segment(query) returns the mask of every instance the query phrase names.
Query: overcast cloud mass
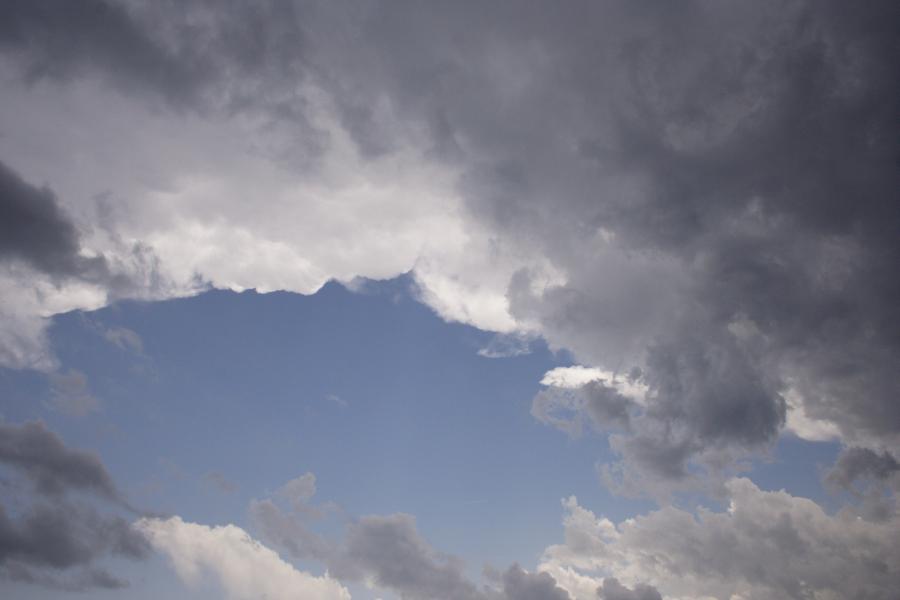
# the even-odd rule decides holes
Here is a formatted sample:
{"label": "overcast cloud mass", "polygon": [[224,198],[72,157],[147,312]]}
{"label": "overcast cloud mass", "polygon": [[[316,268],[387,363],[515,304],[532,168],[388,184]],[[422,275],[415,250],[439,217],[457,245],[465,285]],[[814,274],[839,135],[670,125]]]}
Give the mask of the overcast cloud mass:
{"label": "overcast cloud mass", "polygon": [[[891,1],[469,2],[184,2],[11,0],[0,4],[0,371],[0,588],[38,598],[65,597],[69,590],[112,589],[122,597],[349,598],[428,600],[891,599],[900,587],[900,513],[900,196],[900,77],[900,5]],[[365,398],[332,385],[302,417],[330,440],[293,456],[279,425],[290,420],[275,391],[284,379],[304,399],[323,381],[348,381],[364,362],[407,356],[366,312],[291,313],[278,324],[223,315],[213,333],[202,334],[205,319],[239,309],[198,309],[174,321],[175,307],[226,290],[324,295],[333,281],[373,308],[383,295],[411,316],[423,305],[438,318],[391,331],[425,341],[410,357],[367,377]],[[436,490],[429,520],[404,508],[404,488],[357,473],[358,489],[320,488],[364,456],[409,467],[409,486]],[[424,330],[486,341],[469,348],[479,367],[460,396],[429,409],[441,386],[406,401],[407,387],[464,360]],[[530,468],[491,471],[489,456],[519,445],[570,453],[557,470],[597,496],[584,505],[534,458]],[[439,499],[437,464],[454,455],[471,475],[471,503]],[[510,364],[514,417],[486,414],[488,370]],[[556,535],[493,560],[459,555],[485,538],[511,549],[561,516]],[[297,363],[282,363],[290,328],[310,318],[323,327],[306,341],[322,349]],[[244,450],[241,461],[206,464],[192,451],[227,430]],[[524,516],[507,532],[475,524],[529,505],[530,490],[565,499]],[[242,408],[207,406],[205,397],[244,393]],[[176,400],[138,401],[127,393],[136,388],[167,391]],[[329,358],[346,323],[361,323],[337,359]],[[333,471],[308,467],[329,451],[338,459]],[[130,450],[98,456],[107,439]],[[164,347],[186,351],[174,371]],[[264,296],[244,296],[262,320]],[[414,431],[442,446],[416,447]],[[217,337],[246,324],[244,338]],[[340,425],[314,424],[328,410]],[[495,432],[486,442],[474,436],[481,425]],[[491,486],[518,490],[513,501]],[[187,431],[202,412],[206,425]]]}

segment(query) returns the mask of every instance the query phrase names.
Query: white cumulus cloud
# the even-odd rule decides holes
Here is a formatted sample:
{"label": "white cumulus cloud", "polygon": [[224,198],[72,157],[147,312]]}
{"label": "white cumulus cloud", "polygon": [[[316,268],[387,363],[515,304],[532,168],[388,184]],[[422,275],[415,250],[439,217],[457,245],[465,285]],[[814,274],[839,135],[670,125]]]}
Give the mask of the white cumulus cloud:
{"label": "white cumulus cloud", "polygon": [[350,594],[342,585],[327,575],[318,577],[297,569],[282,559],[277,553],[254,539],[241,528],[231,525],[213,527],[184,521],[176,516],[165,520],[145,518],[138,521],[136,526],[147,538],[154,547],[168,556],[180,578],[189,584],[196,583],[204,572],[212,574],[220,583],[228,598],[235,600],[266,598],[273,600],[350,600]]}

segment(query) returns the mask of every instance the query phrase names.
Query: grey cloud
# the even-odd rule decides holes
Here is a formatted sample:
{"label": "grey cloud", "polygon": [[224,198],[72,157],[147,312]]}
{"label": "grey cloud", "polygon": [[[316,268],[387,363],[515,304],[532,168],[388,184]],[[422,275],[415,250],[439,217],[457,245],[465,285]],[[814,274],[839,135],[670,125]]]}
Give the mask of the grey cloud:
{"label": "grey cloud", "polygon": [[37,491],[43,494],[58,496],[69,490],[75,490],[91,492],[109,500],[122,502],[122,498],[110,475],[98,457],[92,453],[67,447],[59,437],[40,422],[29,422],[22,425],[0,424],[0,461],[16,470],[31,482]]}
{"label": "grey cloud", "polygon": [[272,500],[254,500],[249,507],[250,518],[263,540],[285,551],[294,559],[319,561],[325,565],[330,575],[344,581],[373,581],[378,587],[392,591],[405,600],[569,600],[568,592],[557,586],[554,577],[545,573],[527,572],[516,563],[502,573],[492,575],[498,587],[479,587],[466,577],[461,559],[436,551],[419,533],[413,516],[405,514],[363,516],[348,523],[342,541],[333,541],[313,531],[307,522],[311,512],[305,502],[311,494],[310,483],[314,481],[312,474],[308,473],[280,488],[279,495],[286,496],[285,492],[299,491],[304,504],[290,513],[283,510]]}
{"label": "grey cloud", "polygon": [[598,597],[603,600],[662,600],[661,594],[652,586],[645,584],[637,584],[632,590],[623,585],[615,578],[605,578],[602,585],[597,591]]}
{"label": "grey cloud", "polygon": [[[60,310],[60,306],[73,308],[79,305],[77,298],[87,296],[100,297],[110,301],[128,297],[149,298],[164,296],[170,282],[159,272],[159,263],[151,247],[141,242],[125,242],[110,231],[111,252],[92,252],[83,247],[82,232],[62,208],[55,194],[48,187],[37,187],[24,180],[4,163],[0,162],[0,278],[6,286],[13,286],[4,307],[0,332],[0,363],[8,367],[52,371],[59,365],[47,347],[46,328],[48,324],[47,313]],[[71,394],[67,392],[53,397],[56,407],[75,414],[89,412],[98,406],[88,393]],[[57,374],[56,381],[74,383],[71,374]],[[120,332],[115,339],[126,344]],[[135,343],[131,335],[127,343]]]}
{"label": "grey cloud", "polygon": [[[568,283],[534,294],[529,281],[513,281],[509,296],[515,314],[539,321],[551,342],[574,349],[584,363],[616,367],[624,360],[642,364],[649,389],[647,411],[632,423],[636,434],[619,444],[625,464],[683,479],[688,462],[701,460],[708,451],[762,448],[773,440],[785,421],[784,391],[791,387],[803,396],[808,415],[836,422],[849,439],[897,442],[896,371],[900,362],[897,280],[891,274],[898,259],[896,193],[896,146],[887,134],[897,116],[898,86],[890,71],[887,48],[896,40],[897,11],[879,2],[851,15],[837,4],[788,6],[760,2],[748,10],[690,4],[681,15],[658,7],[625,19],[618,65],[598,69],[613,86],[600,90],[574,83],[572,91],[611,109],[611,118],[598,112],[592,126],[610,127],[591,148],[580,146],[592,166],[573,174],[569,186],[545,189],[549,157],[517,154],[516,176],[484,175],[472,199],[473,209],[515,237],[539,242],[567,273]],[[661,433],[673,452],[687,448],[677,465],[659,441]],[[606,65],[598,49],[586,64]],[[553,192],[554,212],[541,210]],[[598,244],[596,236],[606,230],[611,241]],[[572,47],[583,43],[574,29]],[[625,252],[618,263],[607,258]],[[491,197],[490,190],[510,190]],[[584,193],[591,181],[595,194]]]}
{"label": "grey cloud", "polygon": [[401,598],[412,600],[446,599],[457,600],[473,600],[480,597],[478,590],[463,574],[463,566],[457,558],[439,555],[417,534],[414,517],[404,514],[363,517],[348,527],[343,555],[334,572],[339,578],[347,570],[340,568],[343,563],[366,573],[371,573],[377,584],[397,592]]}
{"label": "grey cloud", "polygon": [[296,90],[311,68],[304,57],[307,34],[304,27],[312,6],[276,0],[252,5],[230,4],[227,10],[201,2],[188,3],[164,2],[149,4],[96,0],[76,5],[40,0],[6,3],[0,14],[0,49],[16,61],[27,81],[51,81],[63,83],[86,77],[98,77],[115,89],[157,109],[168,110],[180,115],[251,114],[267,123],[270,133],[278,126],[293,139],[283,148],[273,135],[273,146],[255,149],[296,168],[317,157],[322,135],[307,118],[308,99]]}
{"label": "grey cloud", "polygon": [[98,503],[72,499],[72,492],[82,492],[131,512],[132,510],[117,489],[105,467],[95,455],[67,447],[57,435],[37,421],[20,425],[0,424],[0,461],[33,485],[33,494],[16,485],[17,495],[9,497],[12,502],[24,500],[25,506],[8,513],[6,506],[0,505],[0,578],[62,589],[80,591],[95,588],[119,588],[127,584],[92,564],[101,557],[116,556],[137,560],[149,556],[149,543],[123,516],[100,511]]}
{"label": "grey cloud", "polygon": [[129,583],[112,575],[103,569],[93,568],[84,568],[72,576],[62,577],[49,573],[44,570],[37,570],[17,562],[11,562],[7,564],[0,565],[0,577],[14,582],[39,585],[43,587],[70,592],[85,592],[95,589],[104,589],[108,590],[121,589],[129,587]]}
{"label": "grey cloud", "polygon": [[[889,133],[897,120],[900,95],[890,56],[897,37],[898,10],[886,1],[851,10],[838,3],[785,3],[772,1],[744,7],[690,3],[681,6],[574,3],[550,16],[536,7],[479,7],[479,22],[492,24],[490,36],[472,24],[470,5],[459,3],[422,12],[398,4],[350,16],[338,5],[329,23],[360,37],[369,50],[352,66],[347,51],[323,36],[310,38],[311,61],[354,90],[356,98],[386,95],[398,110],[429,125],[436,155],[460,168],[471,217],[489,226],[501,245],[536,248],[565,274],[566,283],[535,292],[526,270],[511,281],[508,297],[514,316],[538,325],[551,344],[572,349],[583,363],[615,369],[640,364],[651,389],[647,411],[635,428],[632,446],[642,442],[641,430],[668,429],[674,449],[690,446],[682,465],[668,470],[675,475],[710,453],[757,451],[773,441],[784,424],[788,388],[802,395],[807,415],[836,422],[848,439],[892,441],[898,437],[895,371],[900,360],[900,288],[892,274],[898,261],[897,147]],[[637,465],[636,455],[622,459]]]}
{"label": "grey cloud", "polygon": [[[458,170],[469,218],[488,230],[495,247],[537,253],[563,275],[563,282],[536,290],[527,264],[509,283],[507,298],[514,317],[535,325],[553,347],[568,347],[582,363],[617,370],[640,366],[649,389],[646,409],[629,415],[629,431],[617,438],[624,468],[681,482],[692,467],[760,450],[773,441],[785,422],[785,394],[796,392],[808,417],[833,422],[848,444],[892,446],[899,443],[900,283],[894,273],[900,260],[896,127],[900,94],[893,61],[900,15],[895,2],[877,1],[850,8],[840,2],[770,2],[752,4],[575,2],[552,12],[537,4],[513,5],[460,2],[425,6],[399,2],[360,8],[336,3],[273,3],[231,12],[164,4],[143,8],[93,4],[83,11],[12,2],[0,40],[37,77],[52,63],[69,74],[97,72],[118,88],[166,98],[169,106],[249,112],[269,124],[291,125],[288,145],[302,155],[281,163],[304,169],[324,141],[307,118],[310,102],[296,86],[310,76],[338,103],[341,119],[366,157],[390,151],[402,133],[378,116],[377,105],[427,133],[427,156]],[[59,32],[66,12],[74,12],[72,32]]]}
{"label": "grey cloud", "polygon": [[345,581],[357,581],[370,578],[380,587],[392,590],[405,600],[451,599],[456,600],[484,600],[481,592],[464,576],[462,563],[459,559],[436,552],[417,532],[414,517],[404,514],[384,516],[365,516],[348,523],[342,542],[334,542],[314,532],[306,522],[313,515],[307,502],[315,492],[315,475],[308,472],[279,488],[277,496],[291,504],[292,513],[285,512],[272,500],[254,500],[248,508],[251,518],[263,539],[287,551],[293,558],[317,560],[325,564],[332,576]]}
{"label": "grey cloud", "polygon": [[570,600],[569,593],[557,586],[555,579],[547,573],[528,572],[521,568],[518,564],[514,564],[503,573],[502,580],[504,597],[508,600]]}
{"label": "grey cloud", "polygon": [[534,417],[573,436],[581,435],[587,417],[587,423],[598,430],[619,429],[629,430],[631,426],[631,415],[638,410],[636,403],[602,381],[592,381],[579,388],[563,388],[552,386],[542,390],[533,398],[531,412]]}
{"label": "grey cloud", "polygon": [[[464,575],[462,561],[455,557],[442,554],[431,547],[419,534],[415,526],[415,520],[411,515],[398,514],[387,516],[365,516],[349,527],[341,557],[330,565],[330,571],[339,576],[356,571],[373,576],[377,584],[396,592],[401,598],[413,600],[445,599],[456,600],[570,600],[569,592],[558,586],[553,576],[543,572],[528,572],[515,563],[496,578],[499,587],[478,587]],[[349,565],[349,571],[341,569],[341,565]]]}
{"label": "grey cloud", "polygon": [[[161,93],[168,101],[184,103],[194,95],[199,82],[204,81],[211,66],[200,61],[184,60],[184,54],[168,48],[148,35],[144,26],[138,22],[122,3],[97,0],[76,4],[40,0],[35,2],[15,1],[5,3],[0,11],[0,47],[20,59],[28,79],[73,77],[80,72],[98,72],[108,76],[123,87],[138,86]],[[179,41],[191,41],[191,27],[185,27]]]}
{"label": "grey cloud", "polygon": [[858,502],[854,509],[860,517],[873,521],[887,521],[896,514],[898,492],[900,492],[900,463],[888,450],[879,453],[867,448],[852,447],[843,449],[836,462],[824,475],[824,484],[833,491],[848,491]]}
{"label": "grey cloud", "polygon": [[825,481],[832,485],[846,489],[850,489],[855,482],[867,479],[877,481],[885,481],[900,473],[900,462],[890,453],[886,451],[879,453],[867,448],[851,447],[842,451],[836,463],[825,476]]}
{"label": "grey cloud", "polygon": [[[310,529],[297,515],[291,515],[286,513],[271,500],[255,500],[250,504],[249,511],[251,520],[263,539],[288,552],[290,556],[299,559],[313,559],[327,564],[334,559],[337,552],[337,546],[333,543]],[[352,567],[345,565],[344,571],[352,575]]]}
{"label": "grey cloud", "polygon": [[[479,588],[464,576],[462,562],[457,558],[435,551],[417,532],[414,519],[411,515],[397,514],[388,516],[367,516],[350,526],[346,537],[344,553],[339,561],[345,561],[354,568],[374,576],[376,583],[394,591],[402,598],[413,600],[569,600],[569,593],[561,588],[550,574],[541,572],[527,572],[517,564],[510,566],[499,578],[500,589]],[[332,564],[331,571],[340,578],[342,571]]]}
{"label": "grey cloud", "polygon": [[28,182],[4,163],[0,162],[0,256],[2,262],[23,262],[38,272],[46,274],[56,281],[71,279],[99,286],[107,291],[112,299],[131,296],[152,296],[166,285],[158,273],[158,264],[151,248],[139,242],[123,248],[122,256],[113,261],[104,255],[86,256],[82,254],[82,236],[72,219],[66,214],[54,192],[46,187],[37,187]]}
{"label": "grey cloud", "polygon": [[38,188],[28,183],[6,165],[0,162],[0,259],[14,259],[23,261],[37,269],[54,276],[69,276],[88,273],[104,266],[96,260],[80,257],[80,235],[70,218],[64,213],[52,191],[46,187]]}
{"label": "grey cloud", "polygon": [[37,566],[58,569],[87,565],[102,555],[113,554],[133,559],[145,558],[149,553],[149,546],[141,534],[131,528],[131,524],[123,518],[101,516],[92,509],[61,502],[53,504],[38,503],[15,522],[0,508],[0,563],[15,561]]}

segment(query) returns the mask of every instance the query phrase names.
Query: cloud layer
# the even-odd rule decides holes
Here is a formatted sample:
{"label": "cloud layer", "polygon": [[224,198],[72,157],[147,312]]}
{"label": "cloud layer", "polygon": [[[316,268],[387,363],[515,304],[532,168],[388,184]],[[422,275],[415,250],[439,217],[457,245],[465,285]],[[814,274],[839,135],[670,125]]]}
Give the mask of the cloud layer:
{"label": "cloud layer", "polygon": [[[891,271],[897,262],[896,145],[888,132],[896,121],[898,91],[890,57],[898,15],[892,2],[873,2],[851,10],[840,3],[764,2],[746,6],[687,3],[683,6],[576,3],[549,16],[536,7],[482,7],[466,2],[424,10],[398,3],[363,9],[332,3],[266,3],[256,11],[213,11],[200,3],[186,9],[99,2],[61,11],[41,2],[6,4],[0,37],[8,102],[0,151],[22,175],[3,167],[3,210],[38,233],[6,236],[2,253],[64,286],[32,283],[33,294],[17,294],[4,330],[4,363],[16,366],[52,367],[38,319],[73,307],[95,307],[122,295],[164,296],[191,293],[206,286],[312,292],[330,278],[389,277],[412,270],[424,300],[445,317],[497,331],[535,331],[587,364],[615,373],[638,367],[649,393],[645,418],[615,444],[633,481],[661,470],[649,457],[660,452],[682,457],[667,469],[676,477],[716,455],[749,452],[769,444],[787,422],[801,435],[835,434],[848,442],[878,448],[897,444],[898,289]],[[33,273],[6,267],[7,288]],[[83,143],[91,147],[74,162],[64,158]],[[127,121],[132,136],[112,135]],[[88,226],[76,226],[58,204]]]}

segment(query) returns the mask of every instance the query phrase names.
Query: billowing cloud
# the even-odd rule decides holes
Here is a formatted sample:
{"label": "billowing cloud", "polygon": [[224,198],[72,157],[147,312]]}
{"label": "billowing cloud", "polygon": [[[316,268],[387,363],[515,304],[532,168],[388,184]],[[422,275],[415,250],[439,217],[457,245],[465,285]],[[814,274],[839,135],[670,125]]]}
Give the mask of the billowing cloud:
{"label": "billowing cloud", "polygon": [[[36,269],[48,277],[75,271],[81,276],[49,294],[36,281],[27,293],[12,294],[2,336],[4,365],[49,367],[40,318],[69,308],[94,308],[122,295],[166,296],[192,293],[207,286],[312,292],[329,279],[382,278],[412,271],[424,300],[444,317],[504,333],[533,332],[605,372],[627,373],[639,366],[647,404],[645,416],[614,443],[632,483],[658,472],[680,478],[694,467],[767,447],[787,423],[798,434],[869,446],[897,444],[897,283],[896,145],[890,135],[900,103],[891,60],[899,18],[890,1],[849,9],[840,3],[772,2],[743,7],[696,2],[684,6],[577,3],[562,11],[455,3],[422,11],[401,3],[360,9],[336,3],[267,3],[252,11],[94,1],[75,10],[39,2],[5,4],[0,37],[5,108],[0,119],[0,153],[21,175],[3,170],[4,210],[58,236],[8,237],[4,252],[26,266],[5,272],[0,284],[12,291]],[[101,260],[128,285],[93,280],[89,273]],[[669,466],[654,463],[657,455],[681,457]]]}
{"label": "billowing cloud", "polygon": [[205,571],[209,572],[219,582],[227,597],[237,600],[259,598],[309,600],[349,600],[350,594],[340,583],[327,576],[315,576],[297,569],[280,558],[277,553],[252,538],[241,528],[231,525],[213,527],[183,521],[179,516],[166,519],[141,519],[135,524],[154,547],[168,556],[180,578],[189,584],[198,582]]}
{"label": "billowing cloud", "polygon": [[[595,590],[602,585],[600,597],[642,598],[639,583],[654,587],[667,598],[713,598],[772,599],[891,598],[900,583],[900,556],[893,540],[900,534],[900,521],[896,514],[886,521],[872,523],[847,510],[831,516],[812,501],[785,493],[762,491],[747,479],[734,479],[727,483],[728,509],[723,513],[701,508],[695,514],[670,506],[615,524],[581,507],[573,497],[565,501],[565,543],[547,548],[541,568],[552,574],[578,600],[597,597]],[[627,596],[616,586],[634,586]],[[605,577],[615,577],[621,584],[600,581]]]}
{"label": "billowing cloud", "polygon": [[[734,479],[727,485],[731,511],[689,513],[670,507],[615,526],[570,503],[566,545],[548,549],[546,571],[577,598],[650,593],[642,581],[667,594],[781,598],[837,595],[879,598],[897,587],[894,494],[900,441],[900,254],[896,128],[900,99],[895,56],[900,20],[895,1],[823,2],[686,3],[572,2],[563,8],[462,2],[421,5],[266,2],[226,11],[204,4],[89,2],[74,6],[36,0],[0,6],[0,235],[0,365],[52,370],[58,366],[46,339],[47,318],[72,309],[94,309],[123,297],[161,298],[192,294],[209,287],[313,292],[329,279],[386,278],[410,271],[421,299],[443,317],[502,334],[482,355],[516,355],[537,334],[587,367],[548,372],[531,408],[535,418],[575,435],[588,427],[607,434],[619,462],[601,467],[604,480],[616,490],[662,496],[707,474],[726,479],[747,455],[767,450],[785,429],[810,440],[839,440],[847,448],[825,480],[862,498],[860,509],[831,516],[812,503]],[[425,544],[409,515],[362,516],[339,545],[323,541],[271,501],[260,501],[251,512],[298,557],[320,557],[338,573],[372,580],[409,598],[477,597],[486,592],[465,578],[458,562]],[[143,525],[189,574],[208,567],[239,595],[265,585],[231,564],[243,558],[275,573],[271,581],[311,580],[331,592],[341,587],[292,568],[237,530],[150,519]],[[122,504],[100,461],[67,448],[41,425],[0,427],[0,458],[57,509],[69,489]],[[88,388],[71,371],[56,378],[59,392],[74,391],[78,410],[90,409]],[[512,570],[508,586],[531,584],[553,598],[549,580]],[[26,518],[5,530],[26,549],[37,534]],[[315,488],[308,478],[290,486],[294,506],[304,506]],[[102,527],[91,529],[104,552],[115,546]],[[140,349],[133,337],[118,332],[111,342]]]}
{"label": "billowing cloud", "polygon": [[[75,307],[93,308],[123,294],[182,295],[210,286],[312,292],[329,279],[384,278],[411,271],[424,301],[446,318],[505,333],[534,332],[605,372],[627,373],[638,366],[646,393],[645,415],[614,443],[630,482],[661,473],[678,480],[694,468],[767,447],[787,423],[799,435],[832,436],[862,446],[897,444],[898,284],[896,144],[890,135],[900,105],[892,58],[898,15],[891,2],[874,2],[849,10],[841,3],[772,2],[741,6],[689,2],[686,6],[576,3],[561,11],[457,3],[420,10],[402,3],[359,9],[336,3],[267,3],[252,11],[93,2],[76,10],[38,2],[6,4],[0,38],[5,109],[0,117],[0,152],[23,176],[5,174],[9,188],[35,199],[15,214],[65,233],[50,244],[18,243],[13,253],[33,269],[58,270],[101,257],[133,282],[110,296],[108,282],[71,290],[55,303],[11,295],[19,329],[4,328],[4,364],[47,366],[38,317]],[[49,188],[75,220],[92,224],[79,235],[52,205]],[[11,289],[29,274],[9,271],[3,285]],[[655,456],[679,456],[672,464],[658,464]],[[138,246],[154,267],[133,258]]]}

